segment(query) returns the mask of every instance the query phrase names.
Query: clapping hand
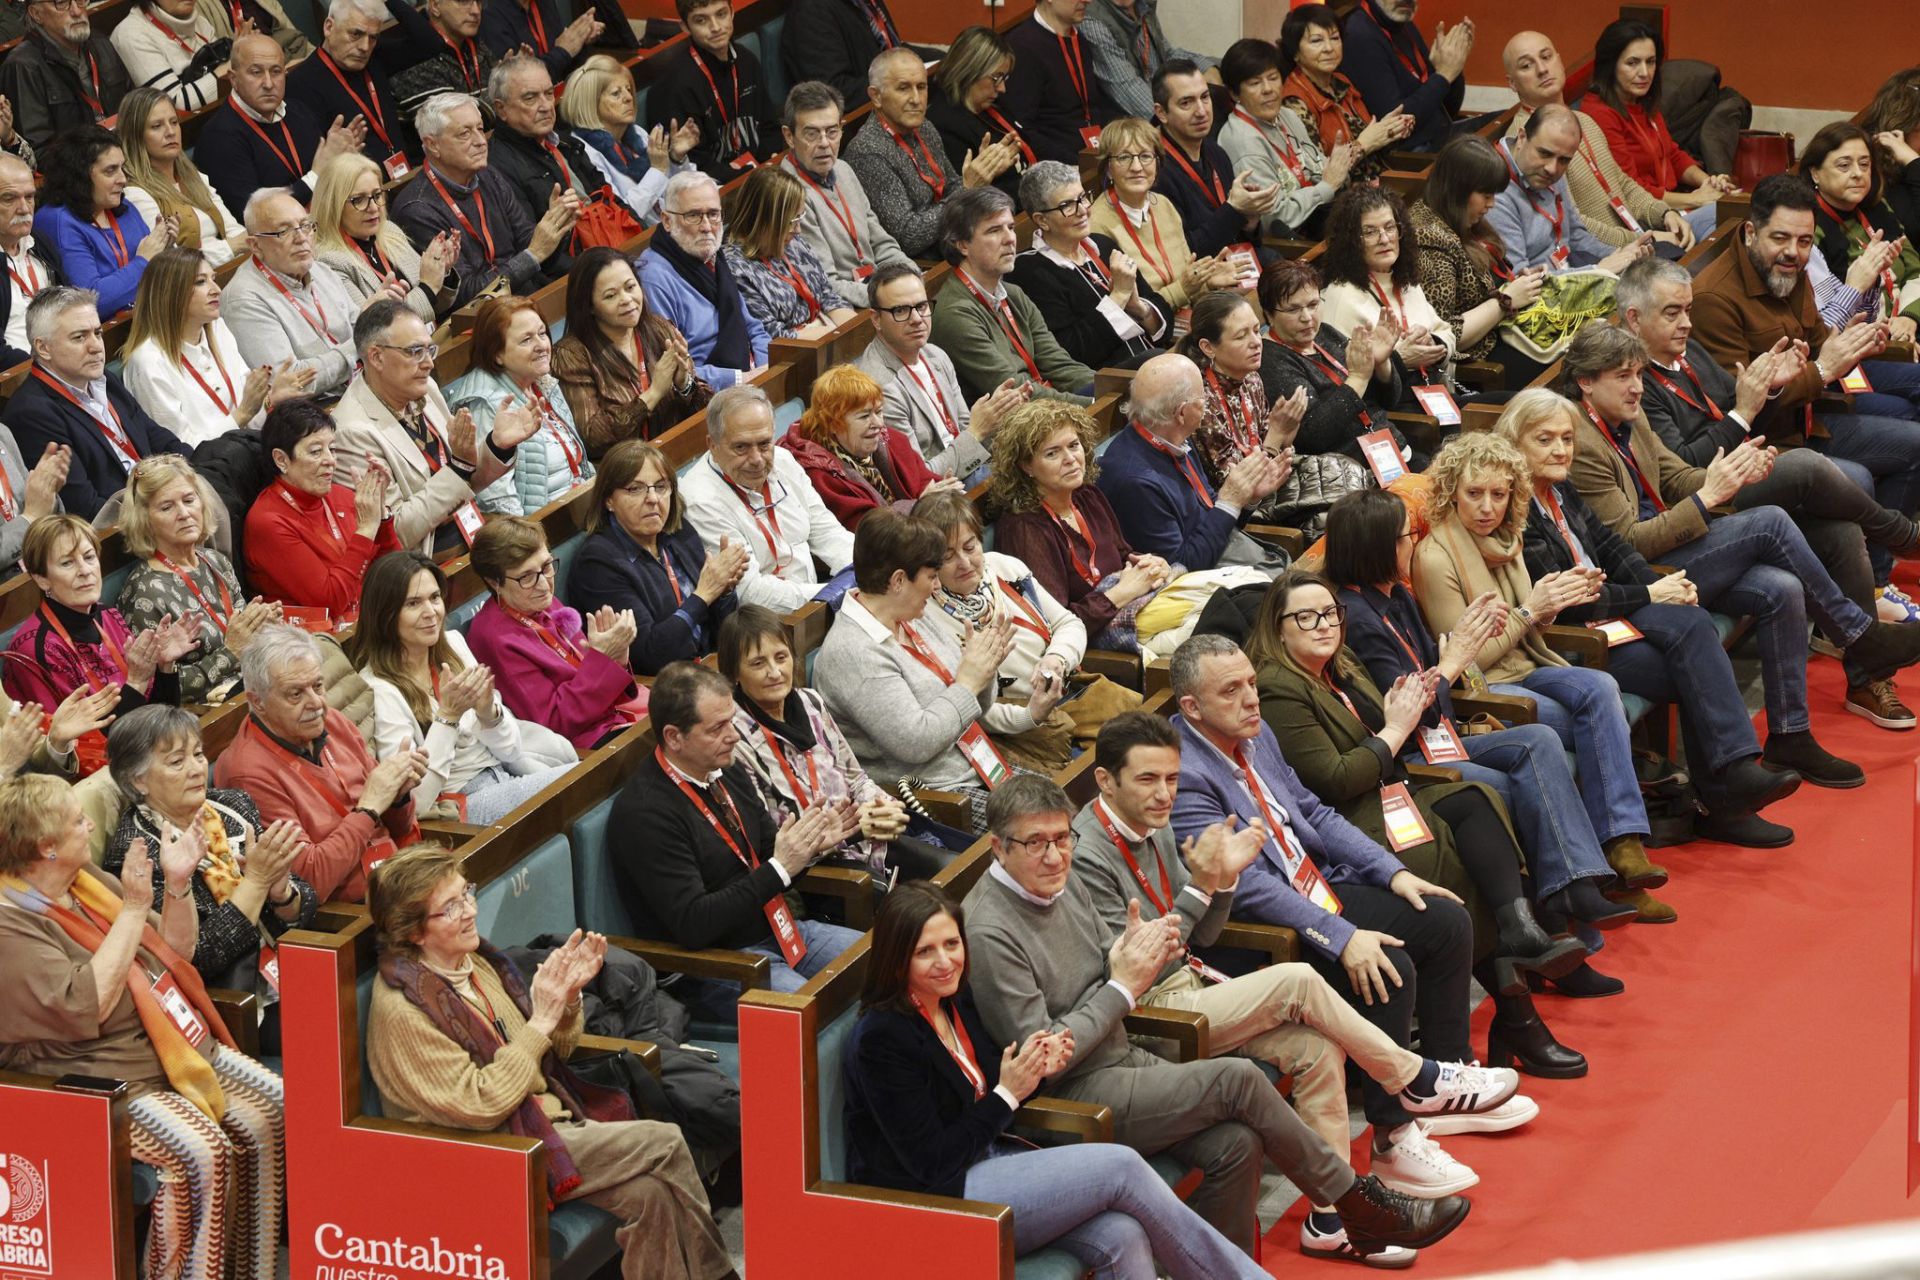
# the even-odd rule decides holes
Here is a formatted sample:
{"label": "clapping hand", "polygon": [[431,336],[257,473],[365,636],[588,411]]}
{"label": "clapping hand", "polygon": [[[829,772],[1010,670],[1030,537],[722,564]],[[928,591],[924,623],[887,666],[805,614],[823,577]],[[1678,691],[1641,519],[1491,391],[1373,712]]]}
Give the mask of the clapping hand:
{"label": "clapping hand", "polygon": [[234,614],[228,624],[224,637],[224,646],[236,656],[243,653],[254,637],[262,627],[280,622],[284,616],[282,603],[256,597],[241,606]]}
{"label": "clapping hand", "polygon": [[30,702],[16,705],[9,711],[4,713],[4,720],[0,722],[0,778],[12,778],[25,767],[42,738],[42,712],[37,704]]}
{"label": "clapping hand", "polygon": [[272,822],[256,834],[245,857],[243,874],[265,888],[270,898],[285,898],[285,883],[296,860],[309,846],[301,827],[295,822],[285,819]]}
{"label": "clapping hand", "polygon": [[52,512],[69,474],[72,458],[71,446],[49,442],[40,459],[28,474],[25,494],[22,504],[24,514],[30,521]]}
{"label": "clapping hand", "polygon": [[121,686],[108,685],[95,692],[83,683],[65,697],[54,711],[46,731],[50,751],[63,756],[69,753],[78,739],[88,733],[103,730],[114,720],[121,694]]}
{"label": "clapping hand", "polygon": [[130,913],[137,919],[143,921],[152,908],[154,900],[152,865],[147,840],[143,837],[135,837],[130,843],[124,859],[120,874],[122,892],[123,914]]}
{"label": "clapping hand", "polygon": [[540,420],[528,405],[517,403],[510,397],[503,397],[498,405],[488,441],[501,452],[510,451],[536,434],[540,428]]}
{"label": "clapping hand", "polygon": [[1267,451],[1275,454],[1291,446],[1304,420],[1309,404],[1307,386],[1302,382],[1289,396],[1274,400],[1267,418],[1267,430],[1264,444]]}
{"label": "clapping hand", "polygon": [[1223,821],[1211,824],[1197,836],[1189,836],[1181,846],[1181,858],[1187,865],[1198,888],[1210,894],[1232,885],[1244,869],[1251,864],[1270,836],[1263,823],[1257,819],[1242,828],[1237,826],[1237,817],[1231,815]]}
{"label": "clapping hand", "polygon": [[1138,899],[1129,899],[1127,926],[1109,950],[1109,975],[1133,993],[1136,999],[1143,997],[1157,980],[1165,965],[1185,948],[1179,932],[1180,917],[1173,912],[1150,921],[1143,919]]}
{"label": "clapping hand", "polygon": [[609,605],[604,605],[586,619],[586,636],[588,645],[623,667],[628,665],[630,647],[637,635],[637,624],[633,609],[616,611]]}

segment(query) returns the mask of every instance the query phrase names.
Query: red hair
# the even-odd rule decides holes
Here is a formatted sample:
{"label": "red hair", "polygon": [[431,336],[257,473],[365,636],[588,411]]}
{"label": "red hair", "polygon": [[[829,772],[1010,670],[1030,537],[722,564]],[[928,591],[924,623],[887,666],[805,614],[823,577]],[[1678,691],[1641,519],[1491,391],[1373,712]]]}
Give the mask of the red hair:
{"label": "red hair", "polygon": [[477,311],[471,337],[471,365],[496,374],[503,373],[503,359],[509,327],[517,314],[530,311],[538,314],[538,307],[530,298],[523,296],[496,296],[483,301]]}
{"label": "red hair", "polygon": [[820,375],[813,384],[810,405],[794,428],[804,437],[822,445],[831,445],[840,426],[852,411],[881,404],[884,397],[882,388],[866,373],[851,365],[838,365]]}

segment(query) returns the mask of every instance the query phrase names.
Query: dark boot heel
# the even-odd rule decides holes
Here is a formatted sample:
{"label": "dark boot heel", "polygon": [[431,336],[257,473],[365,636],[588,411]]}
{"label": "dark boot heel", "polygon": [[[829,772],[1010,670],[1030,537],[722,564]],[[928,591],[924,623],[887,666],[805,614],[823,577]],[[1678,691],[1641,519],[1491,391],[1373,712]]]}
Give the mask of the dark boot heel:
{"label": "dark boot heel", "polygon": [[1492,961],[1495,981],[1495,994],[1502,996],[1517,996],[1529,993],[1526,978],[1520,958],[1508,956],[1495,956]]}

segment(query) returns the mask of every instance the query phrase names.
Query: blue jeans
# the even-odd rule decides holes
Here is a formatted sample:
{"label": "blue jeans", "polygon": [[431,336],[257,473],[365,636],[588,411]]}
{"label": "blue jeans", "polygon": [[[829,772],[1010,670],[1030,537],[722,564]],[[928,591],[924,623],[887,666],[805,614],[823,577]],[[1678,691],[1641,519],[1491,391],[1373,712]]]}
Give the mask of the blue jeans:
{"label": "blue jeans", "polygon": [[[1470,760],[1450,765],[1467,781],[1485,783],[1498,792],[1513,818],[1531,871],[1536,899],[1558,891],[1577,878],[1611,878],[1612,873],[1595,835],[1593,823],[1582,810],[1579,791],[1569,768],[1560,737],[1546,724],[1521,724],[1490,734],[1462,736]],[[1407,759],[1420,760],[1417,750]]]}
{"label": "blue jeans", "polygon": [[770,968],[770,987],[777,992],[796,992],[831,961],[864,935],[859,931],[833,924],[806,919],[795,920],[807,948],[798,966],[788,966],[776,942],[770,936],[767,941],[746,946],[743,950],[769,956],[773,962]]}
{"label": "blue jeans", "polygon": [[1538,723],[1554,731],[1565,749],[1574,750],[1579,789],[1593,833],[1603,842],[1621,835],[1648,835],[1650,827],[1634,767],[1628,726],[1617,683],[1607,672],[1575,667],[1539,667],[1517,684],[1492,685],[1494,691],[1528,698],[1535,703]]}
{"label": "blue jeans", "polygon": [[[1812,442],[1836,462],[1856,464],[1870,474],[1874,494],[1880,505],[1910,516],[1920,511],[1920,424],[1897,417],[1854,413],[1821,415],[1830,433],[1827,439]],[[1870,551],[1879,581],[1885,581],[1893,559],[1884,548],[1875,547]]]}
{"label": "blue jeans", "polygon": [[1135,1150],[1115,1143],[1091,1143],[992,1155],[969,1168],[964,1183],[965,1198],[1009,1205],[1013,1211],[1014,1248],[1021,1255],[1050,1244],[1079,1258],[1099,1280],[1154,1280],[1157,1262],[1176,1280],[1209,1280],[1212,1276],[1267,1280],[1267,1273],[1183,1203]]}
{"label": "blue jeans", "polygon": [[[1760,653],[1769,729],[1773,732],[1804,732],[1809,728],[1806,687],[1807,619],[1810,613],[1826,635],[1842,647],[1861,637],[1874,619],[1843,594],[1790,517],[1780,507],[1761,506],[1711,521],[1705,535],[1667,553],[1664,562],[1687,572],[1697,589],[1701,606],[1730,616],[1753,616]],[[1865,683],[1865,675],[1849,662],[1846,670],[1851,684]]]}
{"label": "blue jeans", "polygon": [[1717,202],[1683,212],[1683,216],[1692,228],[1697,241],[1703,241],[1710,237],[1717,228],[1718,222]]}
{"label": "blue jeans", "polygon": [[1649,604],[1627,616],[1646,638],[1608,650],[1608,672],[1623,690],[1657,704],[1677,701],[1687,757],[1695,774],[1717,774],[1759,753],[1759,744],[1748,712],[1709,612],[1697,606]]}
{"label": "blue jeans", "polygon": [[1908,361],[1868,360],[1861,364],[1874,390],[1869,393],[1859,393],[1854,396],[1853,405],[1857,413],[1913,420],[1920,419],[1920,364]]}

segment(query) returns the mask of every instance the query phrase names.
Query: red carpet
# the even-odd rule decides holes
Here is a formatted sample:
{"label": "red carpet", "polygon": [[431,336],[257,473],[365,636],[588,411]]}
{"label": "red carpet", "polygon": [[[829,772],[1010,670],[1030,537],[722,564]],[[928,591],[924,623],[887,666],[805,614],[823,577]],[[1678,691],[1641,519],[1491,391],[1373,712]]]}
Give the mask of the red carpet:
{"label": "red carpet", "polygon": [[[1908,1051],[1916,733],[1889,733],[1841,710],[1844,685],[1838,661],[1816,658],[1809,672],[1816,735],[1827,748],[1868,770],[1867,786],[1843,792],[1805,786],[1767,815],[1796,829],[1797,842],[1783,850],[1763,851],[1699,842],[1653,854],[1674,876],[1661,895],[1681,914],[1672,926],[1630,926],[1612,933],[1594,965],[1628,983],[1625,995],[1592,1002],[1542,996],[1538,1006],[1561,1040],[1586,1054],[1593,1069],[1582,1081],[1521,1080],[1542,1111],[1534,1123],[1509,1135],[1448,1137],[1443,1145],[1481,1175],[1467,1223],[1418,1262],[1415,1273],[1432,1278],[1913,1216],[1920,1206],[1906,1195]],[[1301,1204],[1267,1237],[1266,1266],[1276,1275],[1300,1276],[1307,1263],[1296,1251]],[[1475,1023],[1480,1049],[1492,1006],[1483,1004]],[[1909,702],[1920,698],[1920,677],[1900,681]]]}

